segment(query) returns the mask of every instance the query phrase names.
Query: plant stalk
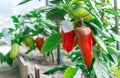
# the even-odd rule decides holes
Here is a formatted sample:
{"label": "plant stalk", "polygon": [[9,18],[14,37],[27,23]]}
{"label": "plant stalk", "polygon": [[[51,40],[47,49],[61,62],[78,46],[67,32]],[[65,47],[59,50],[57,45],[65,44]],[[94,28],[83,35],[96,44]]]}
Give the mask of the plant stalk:
{"label": "plant stalk", "polygon": [[53,64],[54,62],[54,55],[52,51],[50,52],[51,54]]}
{"label": "plant stalk", "polygon": [[[60,62],[60,44],[57,49],[57,63],[59,66]],[[57,27],[57,32],[60,33],[60,21],[56,21]]]}
{"label": "plant stalk", "polygon": [[[115,22],[116,30],[116,34],[120,35],[119,34],[119,28],[118,21],[119,23],[118,17],[119,16],[115,15]],[[117,2],[118,4],[117,0],[114,0],[114,8],[116,12],[118,11],[118,7]],[[120,43],[119,42],[115,43],[117,44],[117,49],[120,50]]]}

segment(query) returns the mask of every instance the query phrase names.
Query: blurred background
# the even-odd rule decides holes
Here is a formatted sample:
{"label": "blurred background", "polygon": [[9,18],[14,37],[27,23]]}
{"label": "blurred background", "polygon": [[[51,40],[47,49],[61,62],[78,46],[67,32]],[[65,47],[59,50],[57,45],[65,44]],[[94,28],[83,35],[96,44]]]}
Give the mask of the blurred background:
{"label": "blurred background", "polygon": [[[45,6],[46,0],[39,0],[41,1],[37,0],[33,0],[25,4],[18,6],[17,5],[22,1],[24,0],[0,0],[0,31],[1,31],[6,28],[10,27],[14,27],[11,19],[11,16],[16,15],[20,15],[18,14],[23,15],[34,9],[35,9]],[[3,52],[3,54],[8,54],[6,53],[10,50],[10,46],[1,46],[0,48],[0,52]],[[2,42],[3,39],[1,39],[0,42],[0,44],[3,44],[3,40]]]}
{"label": "blurred background", "polygon": [[41,1],[37,0],[33,0],[25,4],[18,6],[17,5],[22,1],[24,0],[0,0],[0,30],[7,27],[12,27],[12,25],[13,27],[12,22],[10,17],[13,15],[19,15],[19,14],[23,15],[27,13],[33,9],[34,9],[45,6],[46,0],[39,0]]}

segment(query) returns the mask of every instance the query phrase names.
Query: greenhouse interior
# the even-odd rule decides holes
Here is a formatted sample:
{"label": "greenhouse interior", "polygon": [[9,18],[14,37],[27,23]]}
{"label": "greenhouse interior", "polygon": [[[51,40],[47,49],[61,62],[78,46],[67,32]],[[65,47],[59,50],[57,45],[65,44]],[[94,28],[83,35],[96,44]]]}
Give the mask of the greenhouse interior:
{"label": "greenhouse interior", "polygon": [[0,0],[0,78],[120,78],[120,0]]}

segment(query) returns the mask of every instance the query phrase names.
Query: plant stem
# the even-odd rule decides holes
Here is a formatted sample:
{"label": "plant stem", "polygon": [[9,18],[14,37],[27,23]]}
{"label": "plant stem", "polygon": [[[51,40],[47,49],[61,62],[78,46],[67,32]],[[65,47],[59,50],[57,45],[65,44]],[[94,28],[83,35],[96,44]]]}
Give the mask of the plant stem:
{"label": "plant stem", "polygon": [[68,12],[71,18],[74,20],[72,13],[71,8],[66,0],[64,0],[64,1],[67,6]]}
{"label": "plant stem", "polygon": [[46,0],[46,6],[50,5],[49,4],[49,0]]}
{"label": "plant stem", "polygon": [[[57,52],[57,63],[59,66],[60,62],[60,45],[58,45]],[[57,32],[60,33],[60,21],[56,21],[57,27]]]}
{"label": "plant stem", "polygon": [[[119,16],[115,15],[115,22],[116,30],[116,34],[119,34],[119,26],[118,23],[119,25],[118,21],[119,23],[118,17]],[[117,2],[118,4],[117,0],[114,0],[114,7],[115,11],[118,11],[118,9]],[[117,49],[120,50],[120,43],[118,41],[117,44]]]}
{"label": "plant stem", "polygon": [[52,57],[52,61],[54,64],[54,55],[52,51],[50,52]]}
{"label": "plant stem", "polygon": [[85,27],[83,18],[82,21],[82,27]]}

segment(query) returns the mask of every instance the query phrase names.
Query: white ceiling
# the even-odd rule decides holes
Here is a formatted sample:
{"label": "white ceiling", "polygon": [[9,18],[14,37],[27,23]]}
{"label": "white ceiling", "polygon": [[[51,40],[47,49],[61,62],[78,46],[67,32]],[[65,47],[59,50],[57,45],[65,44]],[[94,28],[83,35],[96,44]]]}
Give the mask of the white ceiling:
{"label": "white ceiling", "polygon": [[22,14],[23,15],[27,13],[33,9],[38,8],[44,6],[45,6],[45,1],[47,0],[40,0],[42,1],[34,0],[33,0],[25,4],[18,6],[16,5],[18,4],[23,0],[0,0],[0,30],[4,28],[13,27],[12,21],[11,21],[10,17],[13,15],[17,15]]}
{"label": "white ceiling", "polygon": [[23,0],[0,0],[0,20],[4,19],[5,18],[9,17],[13,15],[24,14],[28,12],[33,9],[43,6],[45,6],[45,0],[37,1],[39,0],[33,0],[23,5],[17,6],[16,5]]}

